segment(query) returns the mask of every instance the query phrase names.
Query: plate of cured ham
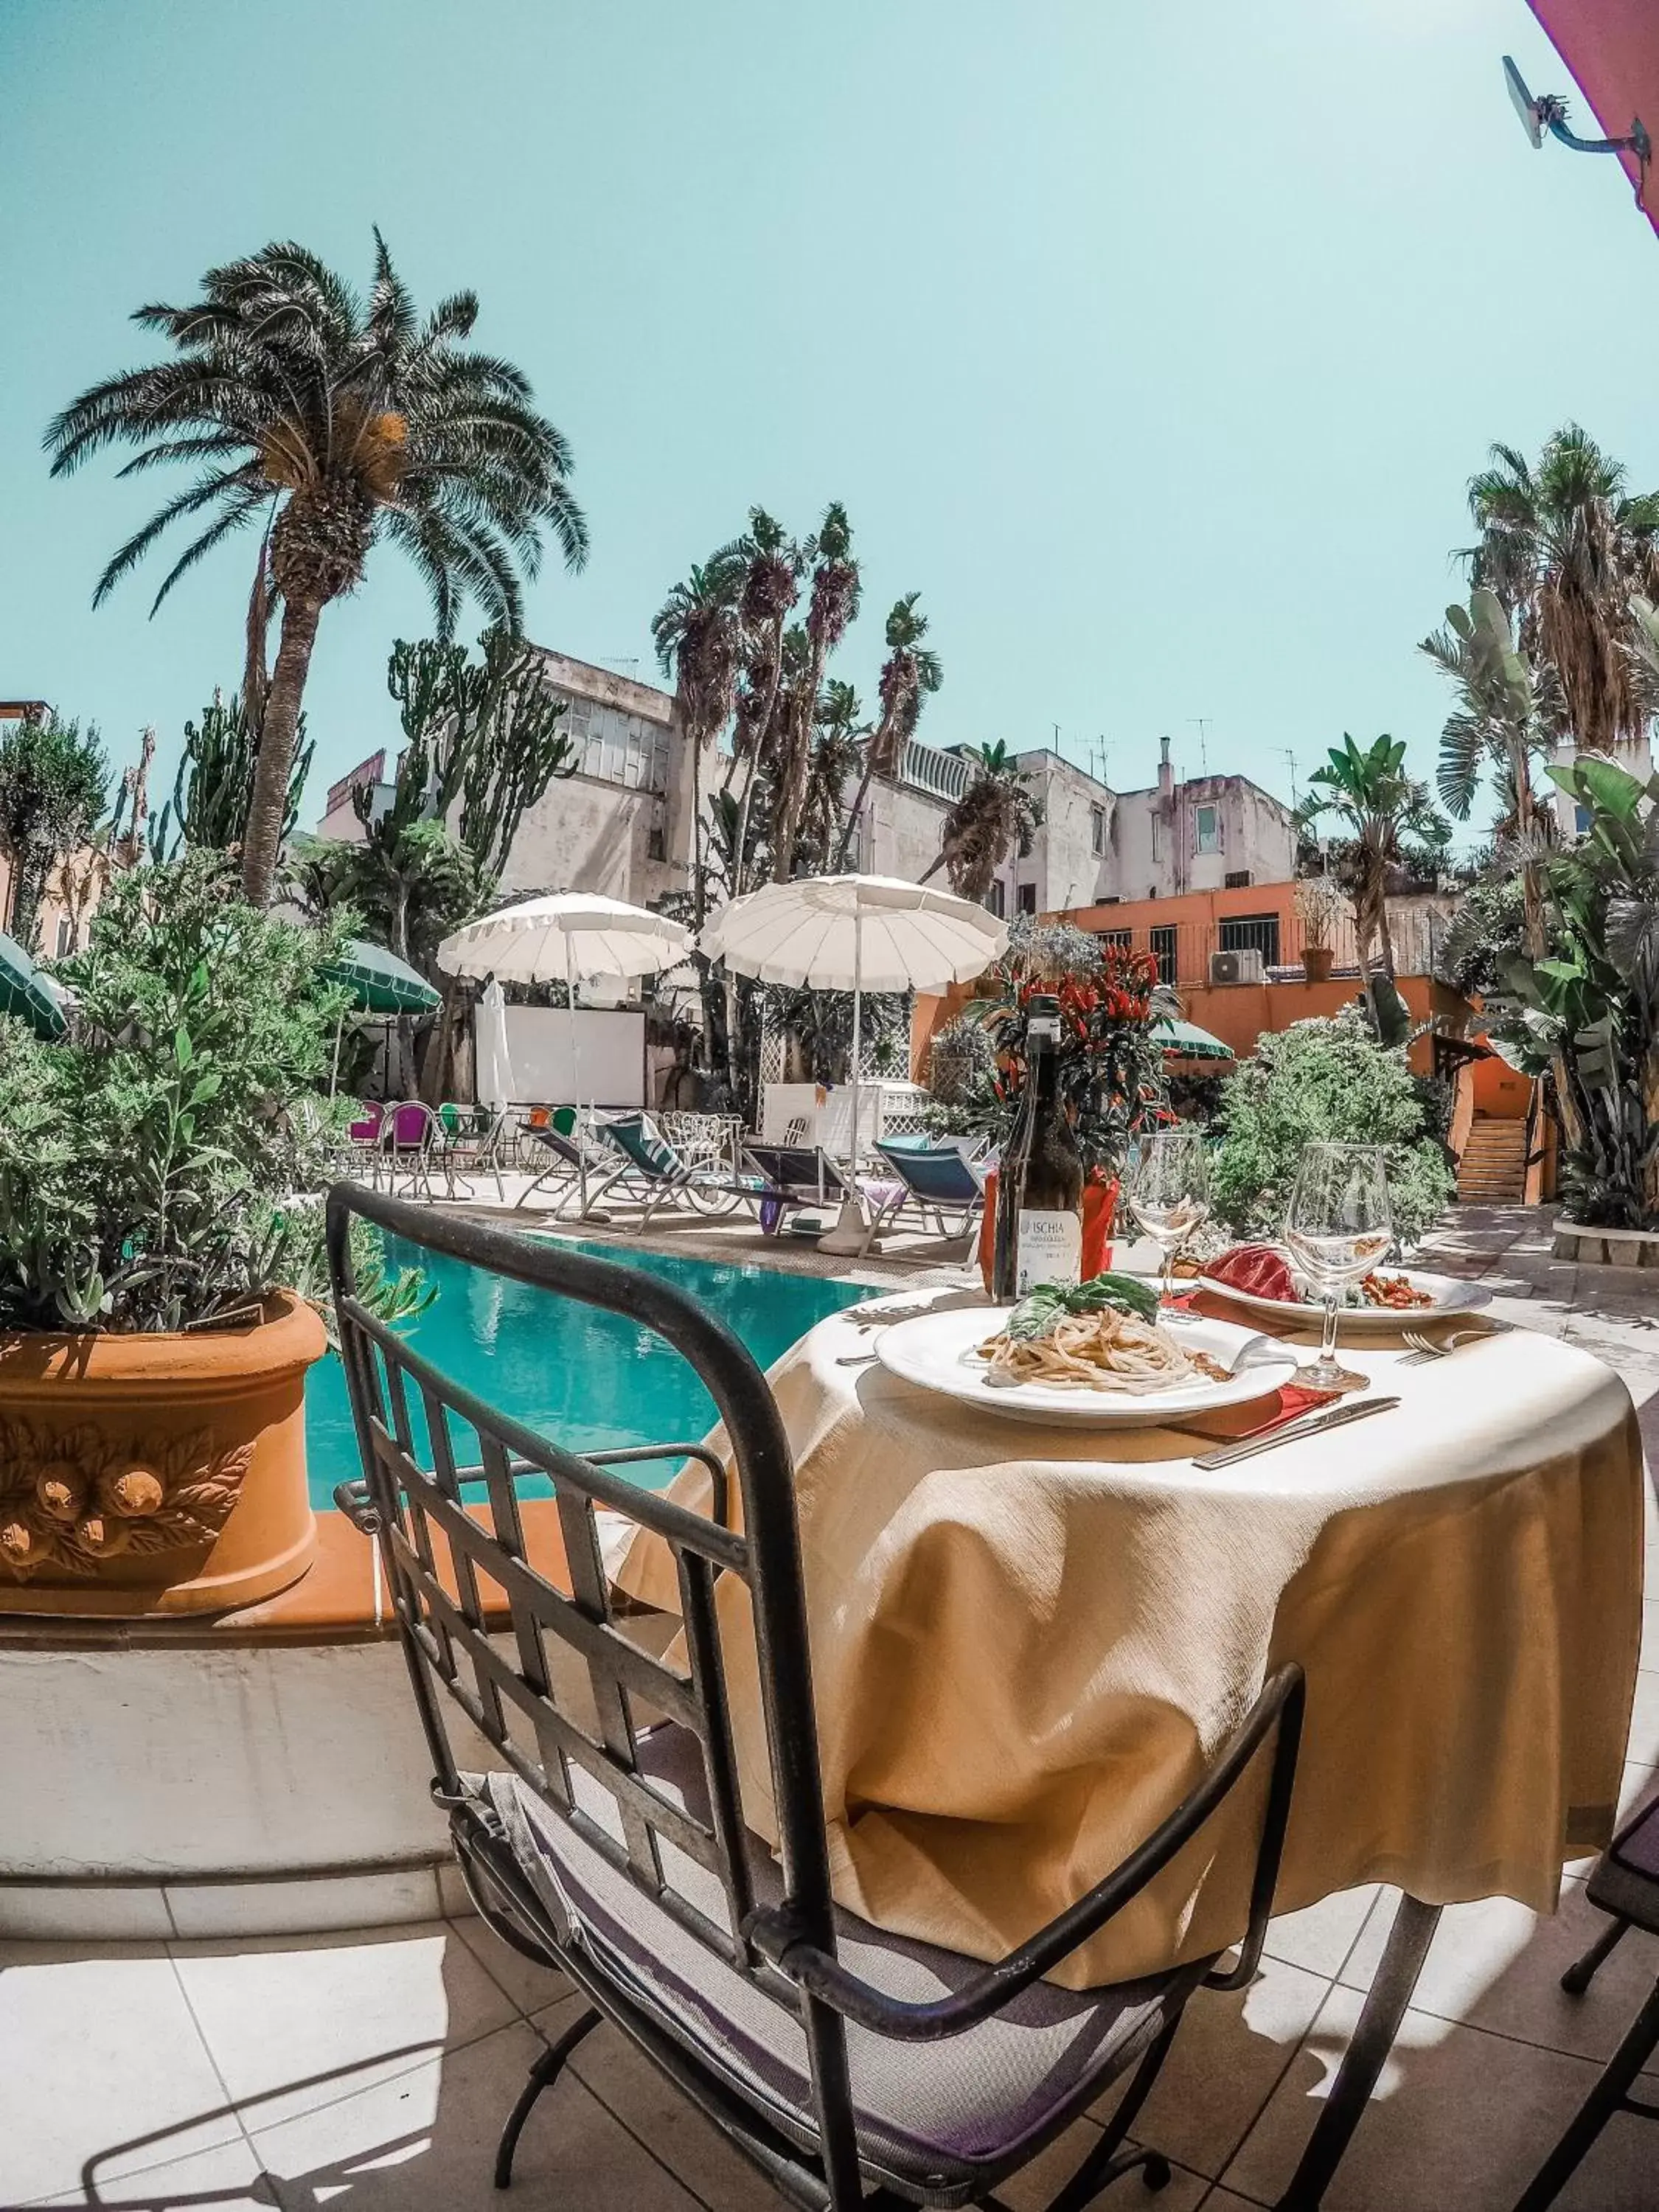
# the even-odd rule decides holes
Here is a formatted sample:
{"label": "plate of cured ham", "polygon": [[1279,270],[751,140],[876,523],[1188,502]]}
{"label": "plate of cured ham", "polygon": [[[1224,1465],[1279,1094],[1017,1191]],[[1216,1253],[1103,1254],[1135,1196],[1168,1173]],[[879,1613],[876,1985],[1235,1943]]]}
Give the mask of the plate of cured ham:
{"label": "plate of cured ham", "polygon": [[[1435,1322],[1488,1304],[1491,1292],[1479,1284],[1414,1268],[1383,1267],[1374,1270],[1346,1293],[1339,1324],[1346,1333],[1395,1334],[1403,1326]],[[1304,1309],[1310,1317],[1322,1309],[1321,1295],[1284,1246],[1257,1243],[1237,1246],[1206,1264],[1198,1285],[1260,1316],[1284,1318],[1291,1309]]]}

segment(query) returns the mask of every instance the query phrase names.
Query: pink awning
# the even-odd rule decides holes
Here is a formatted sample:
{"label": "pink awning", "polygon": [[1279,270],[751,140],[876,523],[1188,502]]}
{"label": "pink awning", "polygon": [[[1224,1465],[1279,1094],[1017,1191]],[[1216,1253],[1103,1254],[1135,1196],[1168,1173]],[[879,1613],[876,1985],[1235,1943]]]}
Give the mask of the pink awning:
{"label": "pink awning", "polygon": [[[1532,10],[1564,61],[1607,137],[1625,137],[1638,117],[1659,146],[1659,0],[1529,0]],[[1659,232],[1659,154],[1650,164],[1644,180],[1635,154],[1626,151],[1618,156],[1631,178],[1639,205]],[[1583,136],[1590,135],[1583,118],[1574,118],[1571,125]]]}

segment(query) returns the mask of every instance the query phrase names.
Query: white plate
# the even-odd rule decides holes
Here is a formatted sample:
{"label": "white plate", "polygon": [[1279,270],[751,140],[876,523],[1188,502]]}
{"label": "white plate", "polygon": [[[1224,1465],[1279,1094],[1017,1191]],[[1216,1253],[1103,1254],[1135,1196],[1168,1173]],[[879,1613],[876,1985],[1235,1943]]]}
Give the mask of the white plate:
{"label": "white plate", "polygon": [[[1344,1305],[1340,1311],[1339,1330],[1351,1334],[1397,1334],[1401,1328],[1430,1322],[1488,1304],[1491,1292],[1480,1284],[1386,1263],[1377,1271],[1389,1276],[1402,1276],[1413,1287],[1429,1292],[1434,1303],[1405,1309]],[[1207,1276],[1198,1277],[1199,1285],[1254,1314],[1284,1320],[1288,1315],[1316,1322],[1322,1308],[1316,1298],[1301,1306],[1246,1293]],[[1306,1282],[1285,1254],[1297,1283]]]}
{"label": "white plate", "polygon": [[[977,1357],[977,1347],[1000,1329],[1012,1308],[1006,1305],[952,1310],[896,1323],[882,1331],[875,1346],[879,1362],[900,1377],[963,1402],[1024,1421],[1088,1427],[1146,1426],[1267,1396],[1291,1378],[1297,1361],[1289,1346],[1281,1359],[1265,1360],[1221,1382],[1201,1379],[1147,1395],[1038,1383],[998,1385],[986,1381],[987,1363]],[[1177,1326],[1180,1340],[1226,1364],[1256,1332],[1207,1318],[1195,1317]]]}

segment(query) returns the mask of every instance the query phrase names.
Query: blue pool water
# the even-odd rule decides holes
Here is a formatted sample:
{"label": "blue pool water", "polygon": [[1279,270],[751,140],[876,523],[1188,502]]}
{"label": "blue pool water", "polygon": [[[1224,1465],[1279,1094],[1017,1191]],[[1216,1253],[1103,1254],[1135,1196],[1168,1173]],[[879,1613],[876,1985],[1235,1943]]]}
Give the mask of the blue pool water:
{"label": "blue pool water", "polygon": [[[714,1409],[704,1388],[684,1362],[653,1333],[633,1322],[390,1239],[391,1266],[420,1266],[439,1296],[405,1331],[429,1359],[491,1403],[578,1451],[700,1437],[714,1423]],[[765,1368],[823,1317],[873,1294],[865,1288],[756,1267],[734,1266],[586,1241],[575,1249],[639,1267],[684,1290],[726,1324]],[[359,1473],[343,1369],[331,1352],[312,1370],[307,1397],[307,1455],[313,1504],[329,1506],[334,1485]],[[637,1470],[641,1482],[665,1484],[675,1468],[651,1463]]]}

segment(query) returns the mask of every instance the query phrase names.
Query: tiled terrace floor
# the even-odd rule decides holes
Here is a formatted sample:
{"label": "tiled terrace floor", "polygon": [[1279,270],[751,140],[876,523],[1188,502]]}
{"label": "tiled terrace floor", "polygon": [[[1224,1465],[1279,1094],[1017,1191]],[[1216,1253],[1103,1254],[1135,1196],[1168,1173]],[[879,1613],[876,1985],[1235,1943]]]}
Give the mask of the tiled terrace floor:
{"label": "tiled terrace floor", "polygon": [[[498,2200],[489,2185],[490,2148],[542,2036],[557,2030],[574,1999],[460,1917],[372,1934],[129,1947],[0,1945],[0,2205],[93,2203],[148,2209],[342,2206],[352,2212],[470,2212],[505,2201],[532,2212],[757,2212],[777,2200],[608,2030],[592,2038],[526,2133],[513,2197]],[[1581,2001],[1562,1996],[1557,1977],[1598,1921],[1583,1899],[1581,1868],[1553,1922],[1498,1901],[1447,1912],[1391,2066],[1327,2202],[1331,2212],[1506,2212],[1659,1973],[1659,1945],[1632,1936]],[[1260,1979],[1240,1997],[1197,1999],[1139,2131],[1179,2162],[1174,2186],[1156,2201],[1131,2179],[1102,2203],[1227,2212],[1272,2202],[1291,2171],[1376,1960],[1390,1898],[1355,1892],[1276,1923]],[[1579,1341],[1620,1369],[1641,1407],[1651,1459],[1659,1449],[1659,1298],[1626,1275],[1553,1263],[1538,1216],[1469,1211],[1439,1243],[1442,1263],[1486,1275],[1505,1315]],[[1631,2212],[1659,2203],[1659,2130],[1620,2118],[1560,2201],[1565,2212]],[[1626,1776],[1632,1794],[1659,1768],[1659,1538],[1650,1518],[1648,1633]],[[1047,2200],[1076,2146],[1004,2192],[1017,2212]]]}

